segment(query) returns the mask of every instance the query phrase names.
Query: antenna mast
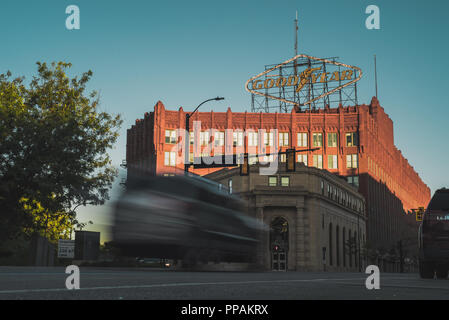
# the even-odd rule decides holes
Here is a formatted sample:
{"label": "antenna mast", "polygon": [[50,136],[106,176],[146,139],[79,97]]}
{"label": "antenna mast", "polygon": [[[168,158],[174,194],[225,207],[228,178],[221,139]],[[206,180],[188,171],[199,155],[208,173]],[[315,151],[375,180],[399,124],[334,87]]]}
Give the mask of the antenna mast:
{"label": "antenna mast", "polygon": [[[295,43],[294,47],[295,51],[295,57],[298,55],[298,12],[296,9],[296,18],[294,22],[295,32]],[[294,75],[297,76],[298,76],[297,67],[297,61],[295,58],[294,62]],[[296,102],[297,100],[297,105],[299,108],[299,93],[294,93],[294,96],[298,95],[295,98]]]}
{"label": "antenna mast", "polygon": [[295,28],[295,56],[299,55],[298,54],[298,11],[296,11]]}
{"label": "antenna mast", "polygon": [[376,55],[374,55],[374,59],[375,75],[375,90],[376,98],[378,98],[378,94],[377,79],[377,70]]}

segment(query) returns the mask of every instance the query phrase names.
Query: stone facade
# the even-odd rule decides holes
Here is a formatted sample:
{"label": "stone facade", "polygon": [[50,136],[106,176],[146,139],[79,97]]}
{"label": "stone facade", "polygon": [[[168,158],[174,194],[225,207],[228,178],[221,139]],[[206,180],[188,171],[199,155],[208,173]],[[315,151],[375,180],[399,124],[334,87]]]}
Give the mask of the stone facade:
{"label": "stone facade", "polygon": [[[266,233],[261,245],[260,261],[265,269],[273,269],[277,258],[274,254],[273,245],[280,245],[280,251],[285,251],[286,265],[286,270],[307,271],[360,271],[365,262],[363,249],[366,241],[365,201],[362,195],[358,193],[356,189],[344,180],[326,171],[298,164],[295,172],[286,172],[283,163],[275,175],[259,175],[259,165],[252,165],[248,176],[240,176],[239,169],[222,170],[204,176],[218,182],[246,200],[249,214],[264,222],[271,229],[271,233]],[[286,221],[287,239],[286,243],[276,241],[273,231],[273,224],[275,220],[280,218]],[[323,260],[323,247],[326,253]],[[275,186],[273,181],[277,182]]]}

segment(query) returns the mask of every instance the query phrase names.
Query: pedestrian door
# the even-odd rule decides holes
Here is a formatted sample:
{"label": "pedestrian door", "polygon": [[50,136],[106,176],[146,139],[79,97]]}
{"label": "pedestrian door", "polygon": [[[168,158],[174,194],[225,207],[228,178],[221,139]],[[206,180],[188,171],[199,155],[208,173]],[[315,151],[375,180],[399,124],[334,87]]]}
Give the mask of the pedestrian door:
{"label": "pedestrian door", "polygon": [[286,252],[282,251],[272,251],[272,270],[275,271],[286,271],[287,269],[287,256]]}

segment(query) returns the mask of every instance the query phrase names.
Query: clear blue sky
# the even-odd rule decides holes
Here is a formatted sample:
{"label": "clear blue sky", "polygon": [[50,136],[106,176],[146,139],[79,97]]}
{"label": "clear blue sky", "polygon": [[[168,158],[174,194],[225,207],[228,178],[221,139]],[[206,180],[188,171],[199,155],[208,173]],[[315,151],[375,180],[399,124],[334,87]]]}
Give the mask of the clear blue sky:
{"label": "clear blue sky", "polygon": [[[250,96],[244,89],[245,80],[263,70],[264,65],[281,62],[293,56],[294,31],[293,22],[297,9],[300,17],[299,52],[321,57],[339,56],[341,62],[361,67],[364,75],[358,86],[360,103],[369,103],[374,92],[373,55],[377,55],[380,102],[394,122],[395,143],[433,192],[438,188],[449,185],[449,175],[446,163],[449,158],[448,94],[449,46],[449,0],[412,1],[398,0],[245,1],[159,1],[51,0],[29,1],[17,0],[0,2],[0,73],[10,70],[16,75],[25,75],[30,79],[35,70],[36,61],[67,61],[73,63],[73,75],[90,69],[95,73],[90,87],[101,92],[103,110],[113,113],[121,113],[125,121],[116,147],[111,153],[116,166],[125,158],[126,130],[160,99],[170,109],[182,108],[189,110],[205,99],[219,95],[226,97],[226,101],[202,106],[203,110],[225,111],[229,105],[235,111],[250,110]],[[72,3],[80,7],[81,29],[68,31],[65,27],[65,8]],[[365,26],[365,7],[374,3],[380,8],[381,30],[367,30]],[[81,209],[81,220],[93,220],[101,225],[103,208]]]}

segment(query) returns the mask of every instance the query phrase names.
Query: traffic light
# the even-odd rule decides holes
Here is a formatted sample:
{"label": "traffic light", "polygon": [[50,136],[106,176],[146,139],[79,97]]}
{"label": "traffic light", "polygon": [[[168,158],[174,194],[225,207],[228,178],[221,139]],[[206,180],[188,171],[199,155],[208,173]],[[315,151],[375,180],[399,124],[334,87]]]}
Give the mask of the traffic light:
{"label": "traffic light", "polygon": [[287,149],[286,152],[286,171],[289,172],[294,172],[296,167],[296,150],[294,149]]}
{"label": "traffic light", "polygon": [[249,175],[249,167],[248,154],[244,154],[243,157],[243,162],[244,163],[240,164],[240,174],[241,176],[245,176]]}
{"label": "traffic light", "polygon": [[419,207],[417,212],[416,210],[416,221],[423,221],[424,207]]}

